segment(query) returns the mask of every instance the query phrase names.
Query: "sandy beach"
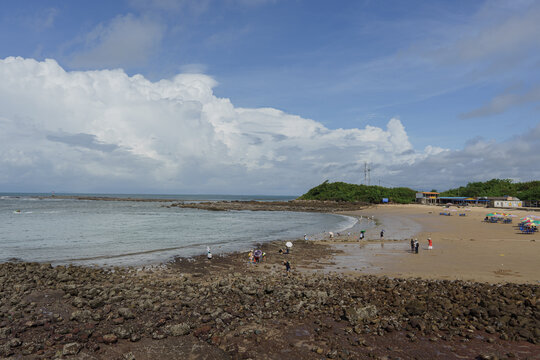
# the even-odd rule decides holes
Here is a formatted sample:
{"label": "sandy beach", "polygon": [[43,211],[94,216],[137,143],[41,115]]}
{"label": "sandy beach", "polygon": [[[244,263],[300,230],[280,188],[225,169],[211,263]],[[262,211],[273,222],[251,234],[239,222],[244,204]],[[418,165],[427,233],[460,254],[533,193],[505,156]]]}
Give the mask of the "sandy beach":
{"label": "sandy beach", "polygon": [[[443,208],[423,205],[381,205],[358,211],[343,213],[352,216],[374,216],[379,224],[366,232],[366,241],[359,242],[357,233],[350,235],[354,240],[349,243],[338,242],[348,238],[342,236],[335,245],[342,252],[327,269],[338,271],[385,275],[393,277],[417,277],[429,279],[469,280],[495,283],[508,282],[538,284],[540,280],[540,236],[538,232],[531,234],[522,234],[515,226],[518,219],[529,213],[523,210],[504,210],[504,212],[517,215],[512,224],[492,223],[483,222],[485,215],[495,209],[475,208],[465,212],[455,207],[450,207],[452,216],[443,216],[439,215]],[[417,238],[420,243],[419,254],[411,254],[409,238]],[[433,250],[427,250],[428,238],[433,240]],[[385,229],[384,241],[380,241],[380,229]],[[458,216],[464,212],[467,216]]]}

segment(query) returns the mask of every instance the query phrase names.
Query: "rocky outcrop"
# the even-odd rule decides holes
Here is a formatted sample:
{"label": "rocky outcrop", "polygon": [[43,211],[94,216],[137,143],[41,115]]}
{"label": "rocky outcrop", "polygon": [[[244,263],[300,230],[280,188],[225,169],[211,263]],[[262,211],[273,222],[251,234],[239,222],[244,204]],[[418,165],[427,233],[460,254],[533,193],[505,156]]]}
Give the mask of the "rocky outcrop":
{"label": "rocky outcrop", "polygon": [[[317,354],[324,338],[327,344],[334,342],[344,349],[343,339],[352,339],[351,335],[384,335],[402,332],[408,341],[423,337],[439,340],[458,338],[468,339],[478,332],[490,338],[540,344],[540,329],[539,286],[518,284],[495,285],[460,281],[434,281],[366,276],[351,278],[338,275],[300,274],[290,277],[272,271],[237,274],[231,271],[223,271],[204,278],[186,277],[179,269],[169,268],[154,273],[128,268],[103,269],[30,263],[8,263],[0,265],[0,357],[26,355],[49,357],[59,352],[67,356],[92,351],[124,341],[133,343],[143,339],[159,340],[191,336],[218,347],[231,354],[239,354],[243,349],[238,339],[247,339],[255,344],[262,339],[286,339],[288,335],[282,332],[284,324],[305,324],[316,335],[309,338]],[[362,340],[350,340],[353,346],[359,346]],[[331,329],[339,324],[340,333]]]}
{"label": "rocky outcrop", "polygon": [[259,211],[285,211],[308,212],[334,212],[360,210],[369,206],[369,204],[356,202],[316,201],[318,200],[293,200],[289,201],[227,201],[205,202],[176,202],[167,207],[193,208],[214,211],[242,210]]}

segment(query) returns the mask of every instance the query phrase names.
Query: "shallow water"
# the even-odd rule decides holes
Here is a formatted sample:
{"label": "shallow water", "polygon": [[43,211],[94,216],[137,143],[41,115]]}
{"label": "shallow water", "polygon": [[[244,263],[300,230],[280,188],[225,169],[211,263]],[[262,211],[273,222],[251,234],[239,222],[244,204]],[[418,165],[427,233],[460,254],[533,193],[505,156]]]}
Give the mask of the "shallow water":
{"label": "shallow water", "polygon": [[339,272],[346,271],[357,271],[368,274],[374,274],[384,270],[383,263],[378,257],[385,257],[385,261],[390,261],[394,257],[410,254],[410,247],[407,241],[402,241],[368,242],[365,241],[357,243],[337,244],[333,247],[343,252],[335,257],[332,263],[325,266],[323,272],[330,272],[335,271]]}
{"label": "shallow water", "polygon": [[206,247],[210,246],[214,255],[250,248],[253,244],[271,241],[302,238],[305,233],[312,239],[327,231],[342,231],[354,225],[357,219],[340,215],[313,213],[233,211],[220,212],[164,207],[168,203],[148,202],[72,200],[68,199],[50,199],[40,200],[29,196],[17,197],[5,195],[0,198],[0,262],[11,261],[27,261],[50,262],[54,264],[136,265],[164,262],[176,256],[193,256],[206,253]]}

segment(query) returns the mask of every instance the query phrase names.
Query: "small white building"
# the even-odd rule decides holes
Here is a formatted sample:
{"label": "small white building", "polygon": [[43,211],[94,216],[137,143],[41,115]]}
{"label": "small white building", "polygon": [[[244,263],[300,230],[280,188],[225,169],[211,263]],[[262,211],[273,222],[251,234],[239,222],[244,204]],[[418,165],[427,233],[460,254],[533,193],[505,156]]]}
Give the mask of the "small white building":
{"label": "small white building", "polygon": [[490,205],[490,207],[501,208],[516,208],[523,207],[523,202],[517,198],[509,196],[505,196],[507,197],[490,197],[488,198]]}

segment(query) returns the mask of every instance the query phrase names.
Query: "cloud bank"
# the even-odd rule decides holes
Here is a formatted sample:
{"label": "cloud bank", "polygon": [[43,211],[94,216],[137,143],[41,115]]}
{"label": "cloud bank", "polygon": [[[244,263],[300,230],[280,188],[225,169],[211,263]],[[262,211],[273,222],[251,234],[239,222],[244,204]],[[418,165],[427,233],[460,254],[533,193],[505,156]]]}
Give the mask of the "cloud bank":
{"label": "cloud bank", "polygon": [[[10,57],[0,62],[0,191],[142,192],[183,193],[299,194],[327,179],[360,183],[363,179],[364,162],[370,162],[372,183],[403,185],[418,188],[453,185],[482,177],[486,179],[496,176],[522,178],[529,176],[538,178],[540,171],[525,160],[517,162],[513,152],[524,158],[533,156],[538,164],[540,126],[520,138],[501,145],[479,140],[458,151],[449,151],[431,145],[422,151],[415,151],[401,122],[398,118],[389,119],[386,128],[367,126],[362,129],[329,129],[318,122],[271,108],[252,109],[235,107],[228,99],[217,97],[212,93],[217,81],[208,76],[200,74],[180,74],[170,79],[152,82],[140,75],[128,76],[123,70],[66,71],[54,60],[39,61]],[[493,167],[501,170],[492,174]]]}

